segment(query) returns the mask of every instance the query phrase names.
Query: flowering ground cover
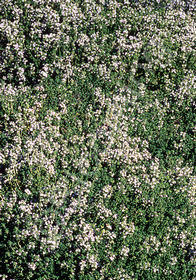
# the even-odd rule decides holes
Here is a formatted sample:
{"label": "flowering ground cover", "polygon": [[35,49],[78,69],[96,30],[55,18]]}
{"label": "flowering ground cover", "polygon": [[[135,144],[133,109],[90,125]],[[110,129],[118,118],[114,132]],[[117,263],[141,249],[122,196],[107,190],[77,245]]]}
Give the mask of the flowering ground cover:
{"label": "flowering ground cover", "polygon": [[0,277],[7,280],[54,279],[62,280],[71,279],[78,280],[171,279],[196,280],[196,197],[195,192],[196,184],[196,22],[194,2],[188,1],[69,0],[1,0],[0,5],[0,234]]}

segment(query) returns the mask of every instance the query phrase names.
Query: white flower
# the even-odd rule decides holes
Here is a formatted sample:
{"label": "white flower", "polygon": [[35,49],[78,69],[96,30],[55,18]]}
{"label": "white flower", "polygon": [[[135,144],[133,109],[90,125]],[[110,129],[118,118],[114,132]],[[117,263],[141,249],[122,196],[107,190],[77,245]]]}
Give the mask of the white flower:
{"label": "white flower", "polygon": [[25,189],[25,194],[26,192],[29,196],[31,193],[31,191],[29,189]]}
{"label": "white flower", "polygon": [[81,270],[83,270],[86,265],[86,261],[82,260],[80,263]]}
{"label": "white flower", "polygon": [[36,268],[36,264],[35,263],[31,263],[27,266],[34,271]]}

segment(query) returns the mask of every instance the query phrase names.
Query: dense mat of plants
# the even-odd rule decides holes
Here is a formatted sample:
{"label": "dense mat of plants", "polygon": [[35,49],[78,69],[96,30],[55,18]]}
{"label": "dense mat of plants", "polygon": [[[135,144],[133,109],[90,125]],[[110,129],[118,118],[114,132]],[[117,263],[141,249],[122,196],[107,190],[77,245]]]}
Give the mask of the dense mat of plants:
{"label": "dense mat of plants", "polygon": [[176,1],[80,0],[1,0],[0,5],[0,234],[0,276],[6,280],[55,279],[105,280],[142,279],[196,279],[196,195],[196,145],[196,28],[194,4],[190,1]]}

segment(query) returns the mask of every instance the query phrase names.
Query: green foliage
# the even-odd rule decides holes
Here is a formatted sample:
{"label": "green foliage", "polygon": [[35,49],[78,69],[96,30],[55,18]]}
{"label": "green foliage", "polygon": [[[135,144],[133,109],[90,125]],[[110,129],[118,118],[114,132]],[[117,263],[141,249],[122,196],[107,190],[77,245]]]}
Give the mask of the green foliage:
{"label": "green foliage", "polygon": [[195,152],[196,121],[195,104],[195,15],[169,1],[137,1],[104,1],[59,1],[11,1],[0,3],[0,60],[1,64],[0,83],[0,260],[0,276],[4,279],[26,280],[70,279],[79,280],[103,279],[195,279],[195,217]]}

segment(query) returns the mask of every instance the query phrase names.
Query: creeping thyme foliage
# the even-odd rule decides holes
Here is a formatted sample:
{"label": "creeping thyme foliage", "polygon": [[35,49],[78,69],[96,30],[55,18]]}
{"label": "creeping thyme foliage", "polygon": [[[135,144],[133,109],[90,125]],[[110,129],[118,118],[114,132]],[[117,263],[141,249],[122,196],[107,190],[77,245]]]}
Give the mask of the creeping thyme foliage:
{"label": "creeping thyme foliage", "polygon": [[66,279],[83,280],[98,279],[103,280],[136,279],[196,279],[196,212],[196,167],[196,29],[194,1],[164,1],[76,0],[2,0],[0,4],[0,233],[0,277],[7,280],[54,279],[62,280]]}

